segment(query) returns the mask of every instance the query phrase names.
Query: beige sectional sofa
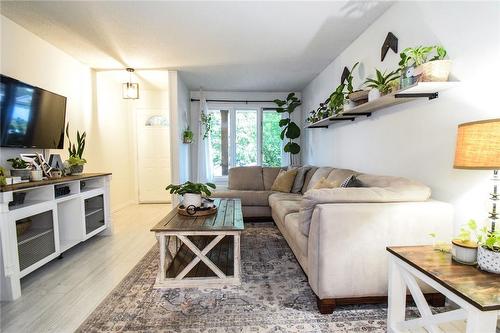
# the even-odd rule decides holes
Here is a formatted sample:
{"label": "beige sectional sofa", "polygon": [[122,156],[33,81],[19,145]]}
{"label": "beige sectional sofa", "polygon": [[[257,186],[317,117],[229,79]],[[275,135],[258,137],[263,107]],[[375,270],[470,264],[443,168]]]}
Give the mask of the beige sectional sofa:
{"label": "beige sectional sofa", "polygon": [[[274,192],[270,189],[281,168],[251,167],[238,167],[229,170],[228,191],[216,192],[213,197],[239,197],[242,201],[243,214],[245,218],[267,217],[271,216],[292,250],[308,278],[310,286],[318,297],[318,305],[322,313],[331,313],[337,304],[380,301],[387,295],[387,246],[432,244],[429,233],[435,232],[443,239],[451,238],[453,212],[452,205],[430,199],[431,191],[426,185],[404,178],[363,174],[350,170],[327,167],[312,167],[305,177],[301,193],[286,193]],[[323,178],[340,183],[351,175],[355,175],[363,187],[323,189],[313,189],[314,185]]]}

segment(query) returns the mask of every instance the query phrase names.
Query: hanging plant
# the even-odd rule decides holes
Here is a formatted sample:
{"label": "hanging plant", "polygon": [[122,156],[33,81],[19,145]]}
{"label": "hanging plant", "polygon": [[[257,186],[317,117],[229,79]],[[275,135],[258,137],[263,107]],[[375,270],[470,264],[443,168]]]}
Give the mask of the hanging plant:
{"label": "hanging plant", "polygon": [[290,116],[298,106],[302,104],[300,100],[296,97],[294,93],[290,93],[285,100],[281,100],[277,99],[273,102],[279,107],[275,110],[279,113],[287,113],[288,117],[280,120],[279,125],[283,129],[279,137],[283,140],[288,139],[288,141],[284,147],[284,152],[290,153],[290,160],[292,155],[300,153],[300,145],[292,140],[299,138],[301,132],[299,127],[296,123],[291,120]]}
{"label": "hanging plant", "polygon": [[204,113],[206,112],[201,111],[200,120],[200,122],[203,127],[203,135],[202,139],[204,140],[208,138],[213,124],[213,115],[209,113]]}

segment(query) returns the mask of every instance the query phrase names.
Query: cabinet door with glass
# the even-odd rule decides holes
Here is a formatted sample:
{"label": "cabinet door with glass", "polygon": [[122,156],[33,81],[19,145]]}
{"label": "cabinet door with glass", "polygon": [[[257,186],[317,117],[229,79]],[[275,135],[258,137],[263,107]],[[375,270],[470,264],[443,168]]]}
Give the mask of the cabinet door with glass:
{"label": "cabinet door with glass", "polygon": [[85,231],[87,237],[94,234],[105,229],[106,222],[105,220],[105,216],[104,194],[100,194],[95,196],[84,199],[85,219]]}

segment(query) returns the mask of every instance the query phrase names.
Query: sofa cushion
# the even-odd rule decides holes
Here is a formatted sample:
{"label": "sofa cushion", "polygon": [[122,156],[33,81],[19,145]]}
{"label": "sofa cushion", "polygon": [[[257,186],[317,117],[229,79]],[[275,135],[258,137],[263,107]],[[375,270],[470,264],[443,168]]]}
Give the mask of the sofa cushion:
{"label": "sofa cushion", "polygon": [[317,182],[321,180],[321,178],[325,177],[326,178],[332,170],[334,168],[328,167],[319,167],[309,181],[308,186],[306,190],[307,191],[311,189],[315,186]]}
{"label": "sofa cushion", "polygon": [[236,167],[229,169],[228,186],[229,190],[235,190],[264,191],[263,174],[262,167],[258,166],[249,166],[245,167]]}
{"label": "sofa cushion", "polygon": [[274,207],[279,201],[285,201],[283,200],[290,201],[298,201],[300,202],[302,198],[302,195],[298,194],[288,193],[276,192],[269,195],[269,205],[270,207]]}
{"label": "sofa cushion", "polygon": [[347,169],[336,169],[334,168],[329,174],[326,178],[330,181],[334,181],[339,183],[339,185],[352,175],[356,175],[360,173]]}
{"label": "sofa cushion", "polygon": [[305,193],[306,192],[310,181],[312,177],[315,173],[317,171],[318,167],[316,167],[312,166],[306,174],[304,179],[304,183],[302,189],[301,188],[301,193]]}
{"label": "sofa cushion", "polygon": [[300,193],[304,184],[305,177],[307,173],[311,168],[311,166],[302,166],[297,169],[297,174],[295,178],[294,183],[292,187],[291,193]]}
{"label": "sofa cushion", "polygon": [[263,177],[264,189],[268,191],[271,190],[273,184],[281,169],[283,168],[279,167],[263,167],[262,169],[263,173]]}
{"label": "sofa cushion", "polygon": [[303,256],[307,256],[308,242],[308,237],[303,234],[300,230],[300,220],[299,213],[290,213],[285,217],[284,226],[288,234],[295,246],[300,251]]}
{"label": "sofa cushion", "polygon": [[289,214],[299,212],[300,208],[301,202],[296,200],[290,201],[285,200],[283,201],[279,201],[275,203],[272,207],[273,213],[277,215],[280,219],[281,221],[285,221],[286,216]]}
{"label": "sofa cushion", "polygon": [[213,193],[211,197],[218,198],[240,198],[241,200],[242,206],[269,206],[269,202],[268,197],[273,192],[267,191],[254,191],[232,190],[227,191],[222,191]]}
{"label": "sofa cushion", "polygon": [[291,190],[297,173],[297,169],[293,169],[286,171],[281,169],[273,184],[271,189],[274,191],[289,193]]}
{"label": "sofa cushion", "polygon": [[340,183],[337,181],[332,181],[328,180],[324,177],[323,177],[314,185],[313,189],[329,188],[333,188],[340,187]]}

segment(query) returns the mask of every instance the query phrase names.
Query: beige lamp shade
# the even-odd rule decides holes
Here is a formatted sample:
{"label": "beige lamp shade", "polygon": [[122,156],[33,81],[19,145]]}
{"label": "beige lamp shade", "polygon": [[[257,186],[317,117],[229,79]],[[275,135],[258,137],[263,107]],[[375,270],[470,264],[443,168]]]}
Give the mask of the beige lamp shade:
{"label": "beige lamp shade", "polygon": [[487,169],[492,170],[500,169],[500,118],[460,124],[458,130],[454,164],[454,168],[465,169]]}

